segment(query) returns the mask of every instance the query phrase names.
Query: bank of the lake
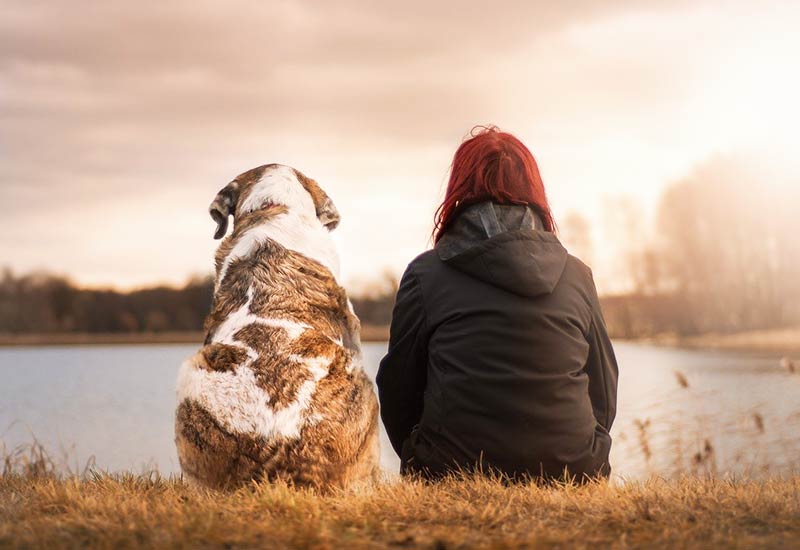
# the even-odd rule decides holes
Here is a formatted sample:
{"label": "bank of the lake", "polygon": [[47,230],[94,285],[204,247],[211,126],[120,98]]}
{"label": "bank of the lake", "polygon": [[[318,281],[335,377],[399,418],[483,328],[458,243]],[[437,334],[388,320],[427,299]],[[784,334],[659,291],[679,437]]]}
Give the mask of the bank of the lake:
{"label": "bank of the lake", "polygon": [[702,349],[735,352],[750,354],[761,354],[782,357],[795,357],[800,360],[800,326],[794,327],[726,333],[711,333],[693,336],[683,336],[672,334],[666,334],[631,340],[637,342],[656,345],[694,349]]}
{"label": "bank of the lake", "polygon": [[[77,345],[81,346],[92,345],[150,345],[173,344],[194,344],[201,345],[204,339],[204,333],[197,331],[183,331],[181,332],[131,332],[109,333],[26,333],[20,334],[0,333],[0,347],[7,346],[66,346]],[[361,332],[361,337],[363,342],[382,342],[388,340],[389,332],[389,326],[363,325]]]}
{"label": "bank of the lake", "polygon": [[[674,334],[663,334],[654,336],[620,340],[629,342],[688,349],[728,351],[750,354],[759,354],[779,357],[796,357],[800,360],[800,326],[774,329],[727,333],[714,333],[692,336],[682,336]],[[128,333],[40,333],[16,334],[0,333],[0,346],[124,345],[187,344],[201,344],[204,337],[202,332],[132,332]],[[362,342],[384,342],[388,340],[389,327],[381,325],[363,325],[361,332]]]}
{"label": "bank of the lake", "polygon": [[438,485],[395,480],[351,493],[322,496],[280,485],[257,484],[230,494],[193,489],[177,479],[127,475],[109,476],[100,474],[82,480],[30,475],[0,475],[0,545],[4,548],[241,548],[254,547],[296,549],[471,548],[740,548],[800,548],[800,478],[727,481],[693,478],[612,485],[541,487],[534,485],[506,485],[486,479],[449,480]]}

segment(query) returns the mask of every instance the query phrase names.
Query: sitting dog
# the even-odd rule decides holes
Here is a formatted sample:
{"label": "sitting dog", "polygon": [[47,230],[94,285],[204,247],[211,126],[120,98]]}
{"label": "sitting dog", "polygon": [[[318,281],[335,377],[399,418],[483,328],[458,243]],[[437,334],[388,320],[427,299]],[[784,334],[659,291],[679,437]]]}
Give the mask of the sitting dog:
{"label": "sitting dog", "polygon": [[210,214],[217,223],[216,240],[225,236],[229,216],[234,215],[234,230],[217,249],[215,289],[211,311],[205,321],[205,346],[181,366],[177,386],[178,404],[175,421],[176,445],[182,470],[189,480],[211,488],[228,489],[256,480],[285,480],[296,485],[325,490],[375,478],[378,473],[378,406],[371,382],[363,371],[359,335],[360,325],[343,288],[338,283],[338,257],[330,233],[340,221],[335,205],[315,181],[288,166],[270,164],[243,173],[221,190],[210,206]]}

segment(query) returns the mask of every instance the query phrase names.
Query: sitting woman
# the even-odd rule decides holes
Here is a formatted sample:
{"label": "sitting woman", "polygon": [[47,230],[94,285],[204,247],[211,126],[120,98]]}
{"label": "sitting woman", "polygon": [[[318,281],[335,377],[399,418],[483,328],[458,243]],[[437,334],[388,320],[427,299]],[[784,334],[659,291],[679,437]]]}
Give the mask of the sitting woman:
{"label": "sitting woman", "polygon": [[618,368],[607,333],[590,269],[566,251],[559,241],[536,162],[530,151],[512,135],[488,127],[475,134],[460,146],[454,157],[446,195],[437,212],[434,233],[435,246],[412,261],[402,277],[393,313],[388,354],[382,359],[377,377],[382,418],[392,445],[401,458],[401,472],[435,479],[453,471],[497,472],[513,479],[584,479],[609,476],[610,431],[615,415]]}

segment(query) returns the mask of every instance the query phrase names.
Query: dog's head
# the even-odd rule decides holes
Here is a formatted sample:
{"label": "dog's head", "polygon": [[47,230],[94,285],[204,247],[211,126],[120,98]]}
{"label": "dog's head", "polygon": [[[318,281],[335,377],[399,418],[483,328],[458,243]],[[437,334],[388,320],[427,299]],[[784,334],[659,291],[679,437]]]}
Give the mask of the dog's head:
{"label": "dog's head", "polygon": [[259,166],[240,175],[218,192],[208,211],[218,226],[213,238],[220,239],[226,234],[229,216],[234,215],[234,220],[247,213],[268,208],[281,208],[290,213],[302,217],[316,217],[330,232],[339,224],[340,216],[332,201],[316,182],[293,168],[277,164]]}

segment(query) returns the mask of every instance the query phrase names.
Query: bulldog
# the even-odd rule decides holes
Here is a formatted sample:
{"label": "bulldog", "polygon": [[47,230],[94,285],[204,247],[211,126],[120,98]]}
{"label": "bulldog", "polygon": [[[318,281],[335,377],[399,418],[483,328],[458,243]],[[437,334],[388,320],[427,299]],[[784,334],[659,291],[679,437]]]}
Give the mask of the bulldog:
{"label": "bulldog", "polygon": [[215,255],[216,273],[212,308],[204,323],[205,339],[203,347],[181,365],[178,376],[175,438],[181,469],[189,481],[214,489],[231,489],[254,480],[284,480],[295,485],[323,490],[348,487],[378,477],[378,406],[372,384],[363,370],[358,319],[338,278],[339,258],[330,234],[341,219],[332,201],[316,182],[289,166],[270,164],[244,172],[223,188],[210,205],[210,213],[217,225],[215,239],[225,237],[230,215],[235,220],[231,234],[222,241]]}

